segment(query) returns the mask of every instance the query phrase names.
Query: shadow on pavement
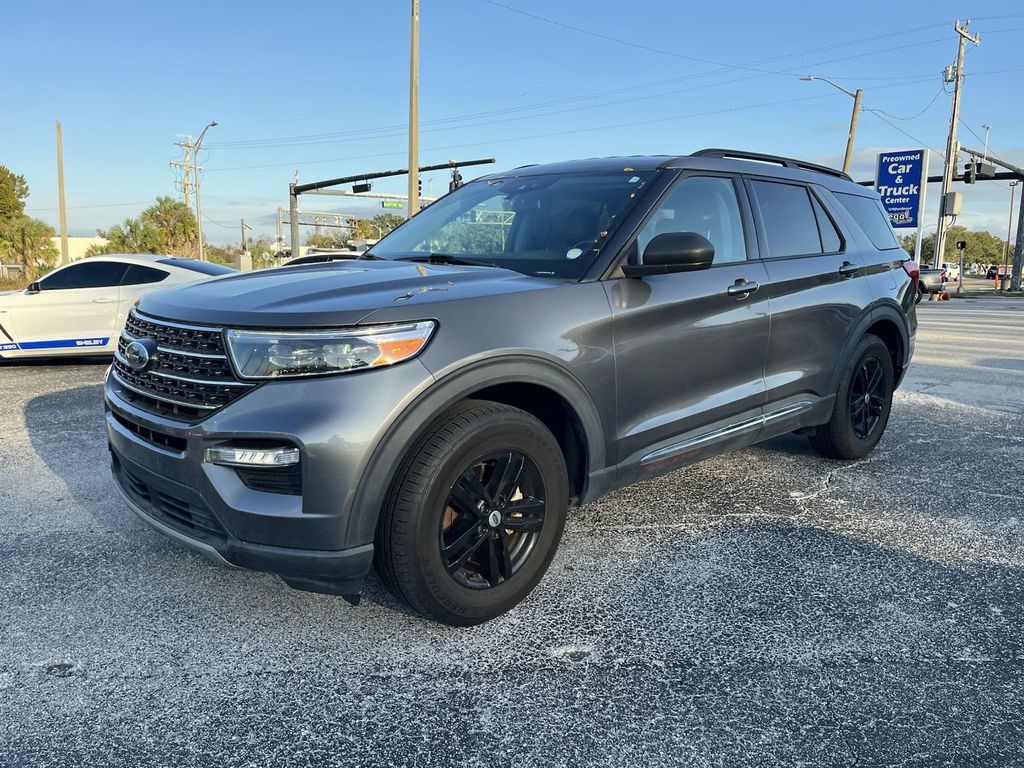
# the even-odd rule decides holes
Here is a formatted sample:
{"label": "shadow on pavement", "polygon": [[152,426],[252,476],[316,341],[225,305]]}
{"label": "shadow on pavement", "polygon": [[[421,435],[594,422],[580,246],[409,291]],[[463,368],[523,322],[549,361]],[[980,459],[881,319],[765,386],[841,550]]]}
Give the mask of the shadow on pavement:
{"label": "shadow on pavement", "polygon": [[109,461],[103,415],[102,384],[96,384],[43,394],[26,403],[24,417],[29,440],[36,454],[65,484],[70,494],[83,510],[105,525],[114,528],[123,528],[130,513],[118,503],[112,503],[116,495],[109,472]]}

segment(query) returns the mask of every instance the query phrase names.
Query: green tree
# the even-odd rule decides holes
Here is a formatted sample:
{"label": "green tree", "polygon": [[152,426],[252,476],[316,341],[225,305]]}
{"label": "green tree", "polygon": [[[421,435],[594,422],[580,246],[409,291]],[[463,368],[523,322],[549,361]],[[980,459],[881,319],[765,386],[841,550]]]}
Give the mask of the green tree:
{"label": "green tree", "polygon": [[[942,262],[958,262],[960,257],[957,245],[960,241],[966,242],[967,246],[964,256],[964,265],[987,265],[1001,263],[1004,256],[1005,240],[987,231],[975,231],[959,225],[954,225],[948,229],[944,245]],[[933,232],[922,239],[921,264],[930,264],[934,262],[936,236]],[[901,245],[909,254],[913,254],[916,241],[915,235],[908,235],[901,238]]]}
{"label": "green tree", "polygon": [[29,279],[35,279],[52,267],[57,257],[57,250],[50,239],[56,235],[52,227],[40,220],[29,217],[24,213],[25,201],[29,195],[29,188],[24,177],[14,173],[5,166],[0,165],[0,260],[21,266]]}
{"label": "green tree", "polygon": [[24,215],[20,215],[4,223],[0,232],[0,260],[19,265],[23,268],[28,279],[33,280],[43,275],[55,265],[59,252],[52,242],[55,232],[53,228],[44,222]]}
{"label": "green tree", "polygon": [[11,219],[24,214],[25,200],[29,195],[29,189],[24,176],[15,174],[4,165],[0,165],[0,218]]}
{"label": "green tree", "polygon": [[196,218],[185,203],[165,196],[156,198],[156,203],[143,211],[140,217],[142,221],[148,223],[162,232],[165,246],[170,253],[181,256],[194,256],[198,249],[198,224]]}
{"label": "green tree", "polygon": [[198,225],[194,215],[183,202],[176,201],[169,197],[157,197],[155,204],[147,208],[136,218],[129,218],[105,231],[98,229],[98,234],[110,241],[105,245],[91,247],[87,252],[87,256],[109,253],[142,253],[165,254],[187,257],[196,257],[198,248]]}
{"label": "green tree", "polygon": [[166,241],[163,231],[153,224],[143,218],[126,218],[121,224],[116,224],[106,231],[101,230],[97,233],[108,240],[108,244],[101,246],[92,246],[86,255],[95,255],[101,253],[141,253],[160,254],[167,253]]}

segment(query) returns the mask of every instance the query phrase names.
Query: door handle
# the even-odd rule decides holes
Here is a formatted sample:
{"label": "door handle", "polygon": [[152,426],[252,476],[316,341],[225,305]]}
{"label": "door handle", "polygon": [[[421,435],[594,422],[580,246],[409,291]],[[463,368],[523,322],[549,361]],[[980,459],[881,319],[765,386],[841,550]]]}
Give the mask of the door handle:
{"label": "door handle", "polygon": [[860,270],[860,266],[848,261],[844,261],[842,265],[838,270],[841,277],[847,278],[856,275]]}
{"label": "door handle", "polygon": [[737,280],[734,284],[728,287],[727,292],[728,295],[741,299],[745,298],[759,289],[759,284],[755,281],[747,281],[741,278]]}
{"label": "door handle", "polygon": [[111,303],[115,300],[111,297],[99,297],[93,299],[91,303],[103,304],[107,303]]}

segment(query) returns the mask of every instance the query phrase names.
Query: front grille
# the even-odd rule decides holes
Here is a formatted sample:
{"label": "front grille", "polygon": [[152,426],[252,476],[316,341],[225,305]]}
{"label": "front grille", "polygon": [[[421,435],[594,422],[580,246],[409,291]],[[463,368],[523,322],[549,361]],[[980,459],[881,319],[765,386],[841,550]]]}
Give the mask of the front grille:
{"label": "front grille", "polygon": [[209,509],[202,505],[188,502],[156,488],[152,488],[125,468],[123,463],[118,462],[114,465],[124,481],[123,486],[133,498],[139,504],[150,514],[171,527],[190,533],[202,539],[221,541],[228,537],[226,531]]}
{"label": "front grille", "polygon": [[119,423],[131,432],[146,441],[175,452],[181,453],[185,451],[187,446],[186,439],[144,426],[129,419],[114,411],[110,411],[112,417]]}
{"label": "front grille", "polygon": [[[172,418],[188,421],[195,421],[229,403],[252,388],[254,384],[239,381],[235,376],[228,361],[221,329],[207,326],[194,326],[160,320],[146,316],[132,309],[119,340],[113,367],[114,380],[120,387],[126,400],[144,410]],[[157,353],[148,367],[141,371],[134,370],[127,363],[125,350],[132,341],[151,338],[157,345]]]}

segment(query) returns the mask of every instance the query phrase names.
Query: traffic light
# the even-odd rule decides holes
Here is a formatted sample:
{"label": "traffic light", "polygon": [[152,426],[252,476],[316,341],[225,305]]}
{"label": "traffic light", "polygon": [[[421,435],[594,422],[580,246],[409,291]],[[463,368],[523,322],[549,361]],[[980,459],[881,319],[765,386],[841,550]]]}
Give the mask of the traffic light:
{"label": "traffic light", "polygon": [[975,184],[977,179],[977,163],[973,159],[967,163],[965,167],[964,178],[964,183],[969,184]]}
{"label": "traffic light", "polygon": [[463,180],[461,174],[457,168],[453,168],[452,173],[452,177],[449,186],[449,192],[451,192],[463,185]]}

